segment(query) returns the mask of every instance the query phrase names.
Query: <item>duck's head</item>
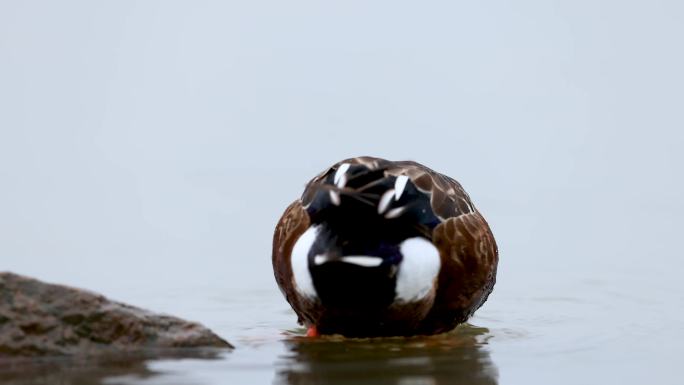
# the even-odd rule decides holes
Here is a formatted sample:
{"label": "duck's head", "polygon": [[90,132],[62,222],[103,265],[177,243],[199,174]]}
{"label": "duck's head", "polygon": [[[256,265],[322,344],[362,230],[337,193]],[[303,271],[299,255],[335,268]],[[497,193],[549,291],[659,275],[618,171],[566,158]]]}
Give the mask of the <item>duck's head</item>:
{"label": "duck's head", "polygon": [[433,293],[440,266],[440,253],[431,241],[432,229],[441,222],[431,209],[430,195],[422,191],[405,175],[391,175],[382,167],[370,168],[365,165],[344,163],[332,168],[308,185],[301,200],[311,223],[294,245],[291,256],[293,275],[297,292],[317,302],[325,312],[324,318],[338,318],[335,323],[373,322],[374,318],[386,320],[388,311],[399,310],[404,306],[422,301]]}

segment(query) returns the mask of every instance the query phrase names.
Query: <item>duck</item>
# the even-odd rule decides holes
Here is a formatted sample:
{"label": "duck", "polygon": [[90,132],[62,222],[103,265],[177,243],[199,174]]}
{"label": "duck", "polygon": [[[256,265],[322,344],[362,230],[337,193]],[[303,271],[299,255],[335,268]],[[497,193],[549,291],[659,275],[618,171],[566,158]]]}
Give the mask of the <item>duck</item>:
{"label": "duck", "polygon": [[468,320],[487,299],[495,285],[498,260],[498,248],[488,223],[473,204],[468,194],[456,180],[413,161],[392,161],[375,157],[361,156],[343,160],[330,166],[307,183],[301,196],[286,208],[274,229],[272,261],[276,283],[306,330],[306,336],[337,335],[355,338],[430,335],[448,332]]}

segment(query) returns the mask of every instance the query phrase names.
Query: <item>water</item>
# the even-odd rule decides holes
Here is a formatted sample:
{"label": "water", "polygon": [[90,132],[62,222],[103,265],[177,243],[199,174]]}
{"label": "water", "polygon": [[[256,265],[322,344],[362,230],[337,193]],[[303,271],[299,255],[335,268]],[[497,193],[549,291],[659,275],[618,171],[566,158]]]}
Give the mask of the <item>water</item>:
{"label": "water", "polygon": [[208,385],[230,383],[327,384],[433,384],[462,383],[467,384],[568,383],[678,384],[678,362],[684,351],[680,343],[684,334],[681,319],[682,293],[673,291],[675,284],[649,276],[612,274],[609,278],[602,272],[576,274],[561,270],[545,270],[524,282],[515,282],[504,269],[492,297],[470,322],[445,335],[428,337],[375,339],[307,338],[296,324],[294,315],[274,287],[227,289],[222,285],[193,284],[151,289],[151,284],[136,287],[112,285],[107,291],[142,305],[200,320],[236,345],[235,351],[192,352],[159,358],[149,357],[87,361],[74,366],[73,362],[18,366],[0,372],[0,379],[9,384],[62,383],[122,385],[185,384]]}

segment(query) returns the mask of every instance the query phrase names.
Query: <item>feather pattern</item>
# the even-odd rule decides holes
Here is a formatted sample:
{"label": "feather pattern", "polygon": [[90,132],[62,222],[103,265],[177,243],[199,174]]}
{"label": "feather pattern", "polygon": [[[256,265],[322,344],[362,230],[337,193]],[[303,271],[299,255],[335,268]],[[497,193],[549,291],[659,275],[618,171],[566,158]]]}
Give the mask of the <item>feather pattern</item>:
{"label": "feather pattern", "polygon": [[[380,334],[403,335],[440,333],[451,329],[471,316],[486,300],[494,285],[498,261],[498,248],[488,224],[476,208],[462,186],[455,180],[413,161],[392,161],[366,156],[342,160],[316,176],[308,183],[302,196],[288,207],[276,226],[273,247],[273,264],[276,281],[298,316],[301,323],[308,325],[319,325],[327,310],[320,302],[300,295],[294,288],[290,258],[293,245],[312,223],[311,206],[316,200],[333,193],[344,199],[351,198],[361,204],[370,205],[388,220],[400,217],[406,209],[411,207],[412,202],[401,201],[402,206],[390,208],[389,204],[403,198],[402,193],[408,180],[419,191],[427,196],[436,222],[426,227],[425,223],[415,225],[419,232],[438,249],[441,261],[441,267],[432,292],[419,303],[408,304],[401,309],[391,308],[385,313],[387,317],[399,317],[410,318],[398,328],[384,332],[376,330],[368,331],[367,335]],[[390,188],[398,193],[378,193],[373,189],[389,177],[396,181]],[[363,166],[368,172],[352,174],[356,166]],[[332,204],[339,206],[341,201],[337,198]],[[321,196],[320,191],[329,191]]]}
{"label": "feather pattern", "polygon": [[311,180],[308,184],[302,199],[305,205],[309,203],[315,190],[310,188],[320,183],[332,169],[338,169],[342,164],[363,165],[372,170],[383,170],[384,174],[397,177],[404,175],[408,177],[418,189],[430,195],[430,200],[433,211],[442,221],[446,219],[475,211],[469,196],[458,182],[423,165],[413,161],[390,161],[378,158],[365,156],[341,160]]}

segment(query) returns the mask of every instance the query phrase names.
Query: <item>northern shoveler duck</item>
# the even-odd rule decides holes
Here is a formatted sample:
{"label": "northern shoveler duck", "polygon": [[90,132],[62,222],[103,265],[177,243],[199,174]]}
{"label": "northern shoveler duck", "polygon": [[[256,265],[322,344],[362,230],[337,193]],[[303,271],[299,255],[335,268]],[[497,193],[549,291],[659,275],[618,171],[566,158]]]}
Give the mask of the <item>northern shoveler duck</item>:
{"label": "northern shoveler duck", "polygon": [[301,322],[308,328],[308,335],[333,334],[355,337],[428,335],[449,331],[466,320],[484,303],[494,286],[498,260],[498,249],[488,224],[472,203],[468,195],[457,181],[413,161],[390,161],[369,156],[342,160],[312,179],[306,186],[303,195],[286,209],[275,229],[272,260],[276,281]]}

